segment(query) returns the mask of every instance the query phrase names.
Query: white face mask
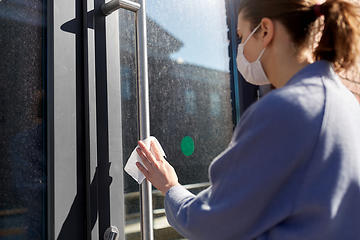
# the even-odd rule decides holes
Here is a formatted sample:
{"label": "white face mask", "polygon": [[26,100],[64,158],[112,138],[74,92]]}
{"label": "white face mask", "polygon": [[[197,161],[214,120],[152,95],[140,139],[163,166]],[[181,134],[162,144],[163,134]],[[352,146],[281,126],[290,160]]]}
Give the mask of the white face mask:
{"label": "white face mask", "polygon": [[239,71],[247,82],[248,82],[255,85],[259,85],[270,84],[270,83],[264,71],[260,62],[260,59],[266,49],[265,47],[258,58],[255,62],[249,63],[245,57],[243,51],[245,45],[250,38],[256,31],[261,25],[260,23],[253,31],[244,43],[244,44],[240,43],[238,46],[238,52],[236,62],[237,60],[237,67]]}

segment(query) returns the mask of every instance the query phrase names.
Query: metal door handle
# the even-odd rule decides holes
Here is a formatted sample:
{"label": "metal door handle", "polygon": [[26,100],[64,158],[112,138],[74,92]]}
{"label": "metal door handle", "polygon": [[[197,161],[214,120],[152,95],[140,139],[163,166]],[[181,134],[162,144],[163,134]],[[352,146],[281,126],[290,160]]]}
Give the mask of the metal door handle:
{"label": "metal door handle", "polygon": [[[146,0],[139,0],[136,2],[129,0],[111,0],[111,1],[102,5],[101,9],[104,15],[108,15],[120,8],[123,8],[135,12],[135,18],[136,39],[137,65],[138,95],[139,113],[139,139],[147,139],[150,135],[150,126],[149,103],[148,71],[147,41],[146,22]],[[145,181],[141,184],[140,191],[140,196],[141,206],[140,211],[141,225],[141,240],[154,240],[153,227],[152,198],[152,187],[150,181]]]}
{"label": "metal door handle", "polygon": [[120,8],[123,8],[129,10],[133,12],[137,12],[140,8],[141,6],[139,3],[131,1],[132,0],[113,0],[111,1],[103,4],[101,8],[103,14],[107,16],[108,15]]}

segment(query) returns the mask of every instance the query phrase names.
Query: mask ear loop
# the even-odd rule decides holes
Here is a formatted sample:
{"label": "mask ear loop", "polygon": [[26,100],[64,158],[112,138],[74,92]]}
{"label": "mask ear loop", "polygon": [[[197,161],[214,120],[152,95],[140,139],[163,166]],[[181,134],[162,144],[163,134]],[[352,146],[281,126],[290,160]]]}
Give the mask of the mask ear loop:
{"label": "mask ear loop", "polygon": [[258,58],[257,61],[259,61],[266,49],[266,47],[265,47]]}
{"label": "mask ear loop", "polygon": [[244,43],[244,46],[251,37],[259,28],[261,26],[261,22],[252,32]]}

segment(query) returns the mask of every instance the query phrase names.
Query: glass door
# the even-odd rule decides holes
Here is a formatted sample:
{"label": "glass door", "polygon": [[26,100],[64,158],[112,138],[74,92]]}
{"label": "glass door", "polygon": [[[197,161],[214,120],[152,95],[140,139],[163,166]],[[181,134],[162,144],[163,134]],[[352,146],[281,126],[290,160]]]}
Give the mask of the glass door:
{"label": "glass door", "polygon": [[[147,45],[149,86],[150,133],[160,141],[168,157],[168,161],[173,165],[179,176],[180,183],[195,193],[209,186],[209,182],[207,169],[212,159],[225,149],[230,140],[234,126],[231,93],[230,59],[229,55],[227,18],[224,0],[207,2],[188,0],[174,1],[146,0]],[[138,118],[138,101],[136,65],[136,47],[135,14],[123,9],[118,12],[119,17],[121,102],[122,116],[123,160],[124,165],[137,143],[138,137],[138,122],[133,120]],[[139,186],[130,176],[124,173],[125,227],[125,233],[126,239],[141,239],[141,206]],[[183,238],[167,224],[163,203],[164,198],[161,193],[153,188],[152,196],[154,239],[178,239]]]}

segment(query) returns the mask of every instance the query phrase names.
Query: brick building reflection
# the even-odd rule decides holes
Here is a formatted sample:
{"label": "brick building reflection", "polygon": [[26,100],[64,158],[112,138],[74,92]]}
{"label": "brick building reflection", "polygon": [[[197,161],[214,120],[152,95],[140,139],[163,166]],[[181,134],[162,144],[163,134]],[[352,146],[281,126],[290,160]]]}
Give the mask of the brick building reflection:
{"label": "brick building reflection", "polygon": [[[181,183],[186,184],[204,182],[208,182],[208,167],[211,160],[227,147],[231,137],[233,128],[230,86],[230,73],[215,70],[200,66],[179,62],[170,58],[170,54],[176,52],[183,46],[182,42],[173,36],[154,21],[148,18],[147,22],[150,101],[150,128],[151,134],[157,137],[165,150],[169,161],[177,171]],[[120,12],[120,43],[122,103],[122,119],[124,164],[137,143],[137,114],[135,48],[134,21],[132,13]],[[193,154],[187,157],[182,153],[180,145],[181,141],[185,136],[189,136],[195,141],[195,150]],[[138,191],[138,185],[125,173],[125,192]]]}

